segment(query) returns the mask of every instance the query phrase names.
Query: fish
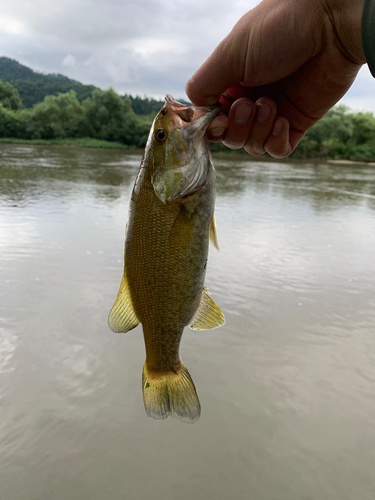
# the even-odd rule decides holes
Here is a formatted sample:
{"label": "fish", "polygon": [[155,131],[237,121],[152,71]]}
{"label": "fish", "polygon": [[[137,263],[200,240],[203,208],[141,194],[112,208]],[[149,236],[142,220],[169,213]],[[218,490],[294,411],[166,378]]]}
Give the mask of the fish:
{"label": "fish", "polygon": [[142,323],[146,355],[142,378],[143,397],[146,414],[155,419],[164,419],[170,416],[186,423],[194,423],[200,418],[201,407],[194,383],[188,370],[179,355],[179,347],[184,328],[188,326],[194,330],[214,329],[225,324],[224,314],[212,299],[204,284],[207,264],[209,240],[218,248],[214,213],[215,199],[215,171],[205,130],[220,111],[220,105],[202,107],[185,105],[167,94],[164,105],[156,116],[152,125],[131,197],[125,236],[124,272],[117,298],[109,314],[109,326],[114,333],[126,333]]}

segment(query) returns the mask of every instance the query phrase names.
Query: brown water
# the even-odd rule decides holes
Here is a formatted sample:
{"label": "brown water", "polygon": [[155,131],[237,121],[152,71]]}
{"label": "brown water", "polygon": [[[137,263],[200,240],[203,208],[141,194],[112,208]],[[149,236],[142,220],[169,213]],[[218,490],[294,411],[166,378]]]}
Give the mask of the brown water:
{"label": "brown water", "polygon": [[373,500],[375,496],[375,171],[374,167],[251,161],[246,157],[214,160],[219,177],[216,215],[221,253],[211,247],[206,284],[228,320],[222,329],[199,333],[185,329],[180,352],[195,381],[202,406],[200,422],[190,426],[172,419],[157,422],[145,416],[141,391],[141,371],[145,357],[141,327],[125,335],[114,335],[107,326],[107,314],[117,294],[123,267],[124,230],[131,191],[141,156],[120,151],[0,145],[0,500],[230,500]]}

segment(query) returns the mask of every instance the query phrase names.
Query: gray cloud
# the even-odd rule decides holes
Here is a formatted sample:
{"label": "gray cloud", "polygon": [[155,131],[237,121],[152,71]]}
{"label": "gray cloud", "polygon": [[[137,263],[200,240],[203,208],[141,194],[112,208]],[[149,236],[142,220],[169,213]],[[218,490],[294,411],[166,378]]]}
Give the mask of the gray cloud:
{"label": "gray cloud", "polygon": [[[44,72],[59,72],[85,83],[91,83],[103,88],[111,86],[121,93],[129,93],[159,97],[171,92],[177,97],[185,97],[184,86],[186,81],[231,29],[237,20],[248,10],[257,4],[257,0],[234,0],[230,3],[226,0],[108,0],[32,0],[13,0],[0,7],[0,44],[6,56],[13,57],[22,63]],[[343,101],[360,108],[367,102],[367,109],[375,109],[375,82],[364,69]]]}
{"label": "gray cloud", "polygon": [[354,84],[349,91],[344,97],[341,102],[358,111],[368,111],[375,112],[375,80],[372,76],[366,64],[361,69]]}
{"label": "gray cloud", "polygon": [[162,95],[171,90],[180,96],[184,96],[184,84],[187,79],[227,33],[244,9],[244,2],[236,1],[231,4],[231,15],[227,11],[227,3],[222,0],[212,1],[131,0],[126,2],[115,0],[104,1],[100,0],[57,0],[53,2],[42,0],[35,0],[31,3],[25,0],[14,0],[7,6],[6,21],[0,22],[0,44],[7,49],[5,55],[12,57],[39,70],[49,72],[53,71],[60,72],[86,83],[92,83],[101,87],[113,86],[116,90],[135,94]]}

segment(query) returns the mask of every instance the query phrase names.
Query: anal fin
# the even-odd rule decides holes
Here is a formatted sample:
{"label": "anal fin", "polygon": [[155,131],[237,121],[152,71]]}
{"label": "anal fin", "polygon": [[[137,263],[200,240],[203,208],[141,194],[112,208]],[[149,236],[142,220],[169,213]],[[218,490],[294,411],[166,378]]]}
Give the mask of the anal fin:
{"label": "anal fin", "polygon": [[188,326],[194,330],[203,330],[214,329],[224,325],[225,323],[225,317],[223,313],[213,300],[209,297],[207,289],[203,289],[201,301],[198,309],[193,318],[192,323]]}
{"label": "anal fin", "polygon": [[116,333],[125,333],[136,327],[140,323],[135,313],[131,299],[130,292],[125,273],[124,273],[117,298],[109,314],[108,323],[112,331]]}

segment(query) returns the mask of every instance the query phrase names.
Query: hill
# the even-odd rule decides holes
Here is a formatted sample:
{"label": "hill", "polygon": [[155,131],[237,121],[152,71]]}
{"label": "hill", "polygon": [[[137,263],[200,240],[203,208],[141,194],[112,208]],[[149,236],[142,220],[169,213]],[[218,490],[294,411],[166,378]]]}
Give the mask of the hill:
{"label": "hill", "polygon": [[0,57],[0,80],[11,83],[18,91],[24,107],[29,109],[35,104],[43,101],[47,95],[56,95],[73,90],[76,92],[78,100],[81,102],[88,97],[90,97],[92,93],[97,87],[90,85],[85,85],[77,81],[60,74],[45,74],[35,71],[28,67],[21,64],[15,60],[7,57]]}
{"label": "hill", "polygon": [[[97,87],[93,85],[85,85],[78,81],[71,79],[64,75],[56,73],[45,74],[34,70],[24,65],[13,59],[3,56],[0,59],[0,80],[4,82],[10,82],[18,91],[24,108],[31,108],[36,104],[43,101],[46,96],[69,92],[70,90],[74,90],[80,103],[87,98],[92,96],[92,93]],[[164,104],[164,100],[158,100],[154,98],[135,96],[125,94],[130,100],[133,111],[138,115],[145,116],[158,112]],[[192,104],[182,99],[178,99],[181,103]]]}

